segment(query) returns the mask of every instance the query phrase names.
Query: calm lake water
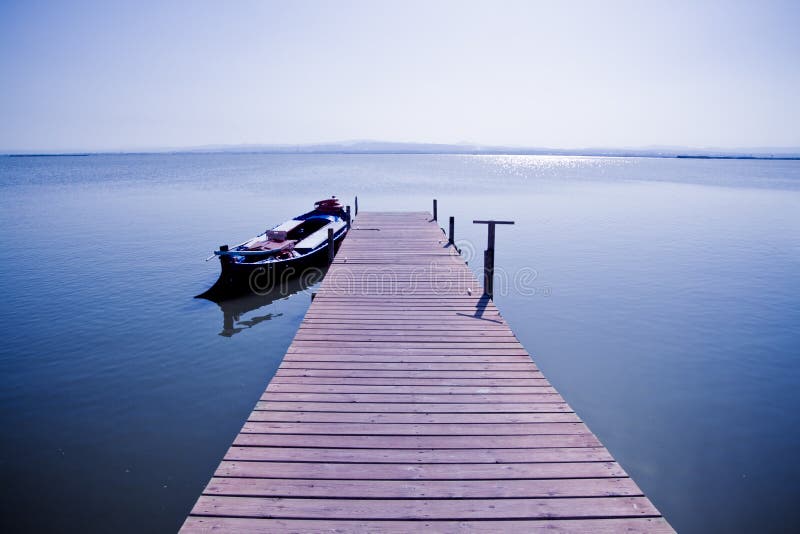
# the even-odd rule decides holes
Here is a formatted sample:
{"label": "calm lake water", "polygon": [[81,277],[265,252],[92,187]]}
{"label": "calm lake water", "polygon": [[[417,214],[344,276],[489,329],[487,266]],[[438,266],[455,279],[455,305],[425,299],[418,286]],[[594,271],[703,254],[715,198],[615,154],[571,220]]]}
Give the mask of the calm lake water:
{"label": "calm lake water", "polygon": [[[527,292],[497,289],[496,303],[544,372],[680,532],[781,531],[795,526],[800,434],[800,162],[506,156],[331,155],[239,155],[199,154],[0,158],[0,247],[2,258],[0,321],[0,469],[4,476],[1,502],[3,522],[18,531],[39,529],[90,532],[171,532],[178,528],[280,362],[310,302],[311,288],[279,301],[244,301],[226,314],[216,303],[192,298],[215,282],[219,264],[203,260],[221,243],[236,243],[311,207],[313,201],[334,193],[349,202],[357,193],[361,210],[427,210],[438,197],[440,221],[455,215],[457,236],[468,256],[485,248],[485,227],[470,224],[473,218],[514,219],[516,226],[498,228],[496,264],[510,275],[536,272]],[[469,265],[482,268],[478,254]]]}

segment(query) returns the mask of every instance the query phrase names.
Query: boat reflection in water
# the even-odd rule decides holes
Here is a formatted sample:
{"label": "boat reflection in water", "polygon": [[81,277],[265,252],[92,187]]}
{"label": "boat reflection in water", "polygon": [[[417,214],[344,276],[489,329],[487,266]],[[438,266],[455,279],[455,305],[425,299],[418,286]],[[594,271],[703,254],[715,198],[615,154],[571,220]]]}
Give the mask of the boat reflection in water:
{"label": "boat reflection in water", "polygon": [[287,299],[293,295],[305,291],[318,283],[322,280],[327,269],[310,268],[305,270],[300,276],[292,277],[287,277],[270,287],[252,288],[254,290],[247,295],[231,298],[219,292],[207,292],[197,296],[217,303],[223,313],[223,328],[219,335],[229,337],[266,321],[281,317],[284,313],[268,313],[241,320],[242,316],[257,309],[268,306],[274,302]]}

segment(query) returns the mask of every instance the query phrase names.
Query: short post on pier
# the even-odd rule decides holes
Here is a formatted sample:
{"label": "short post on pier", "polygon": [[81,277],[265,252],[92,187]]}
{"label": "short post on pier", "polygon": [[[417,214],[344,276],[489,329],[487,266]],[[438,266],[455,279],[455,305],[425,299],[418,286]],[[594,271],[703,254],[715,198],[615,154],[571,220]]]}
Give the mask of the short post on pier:
{"label": "short post on pier", "polygon": [[449,219],[449,231],[448,244],[454,246],[455,243],[454,238],[454,227],[455,225],[454,220],[454,216],[450,216]]}
{"label": "short post on pier", "polygon": [[348,204],[346,207],[346,217],[348,225],[350,224],[351,220],[351,208]]}
{"label": "short post on pier", "polygon": [[334,241],[334,232],[332,228],[328,228],[328,247],[327,245],[328,253],[328,263],[330,264],[333,262],[335,254]]}
{"label": "short post on pier", "polygon": [[354,201],[354,215],[357,216],[358,214],[358,198],[359,197],[355,196]]}
{"label": "short post on pier", "polygon": [[433,199],[433,220],[436,221],[438,220],[437,207],[437,199]]}
{"label": "short post on pier", "polygon": [[513,225],[514,221],[477,220],[476,220],[474,220],[473,224],[488,224],[488,230],[487,248],[484,252],[484,294],[493,299],[493,280],[494,264],[495,242],[495,225],[500,224]]}

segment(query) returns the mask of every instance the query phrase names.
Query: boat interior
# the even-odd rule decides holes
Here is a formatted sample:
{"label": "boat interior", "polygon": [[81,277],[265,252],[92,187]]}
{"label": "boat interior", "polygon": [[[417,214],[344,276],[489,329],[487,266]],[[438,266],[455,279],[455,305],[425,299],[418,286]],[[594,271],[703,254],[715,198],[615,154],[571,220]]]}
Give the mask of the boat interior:
{"label": "boat interior", "polygon": [[[341,217],[325,214],[316,214],[310,213],[288,221],[248,241],[234,250],[249,252],[263,252],[263,254],[251,255],[250,254],[239,256],[239,262],[252,263],[293,258],[309,252],[323,244],[327,239],[327,228],[332,227],[337,234],[347,224]],[[264,253],[270,255],[265,259]]]}

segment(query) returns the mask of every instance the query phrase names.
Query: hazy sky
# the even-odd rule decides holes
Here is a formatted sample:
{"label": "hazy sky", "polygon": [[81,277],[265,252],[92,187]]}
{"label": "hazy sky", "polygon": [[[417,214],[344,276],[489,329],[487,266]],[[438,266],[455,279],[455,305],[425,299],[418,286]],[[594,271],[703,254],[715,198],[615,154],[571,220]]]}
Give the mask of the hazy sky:
{"label": "hazy sky", "polygon": [[800,146],[800,1],[704,2],[699,1],[569,2],[376,2],[37,2],[0,0],[0,149],[65,150],[126,149],[248,143],[300,143],[360,139],[562,147],[676,145],[702,147]]}

